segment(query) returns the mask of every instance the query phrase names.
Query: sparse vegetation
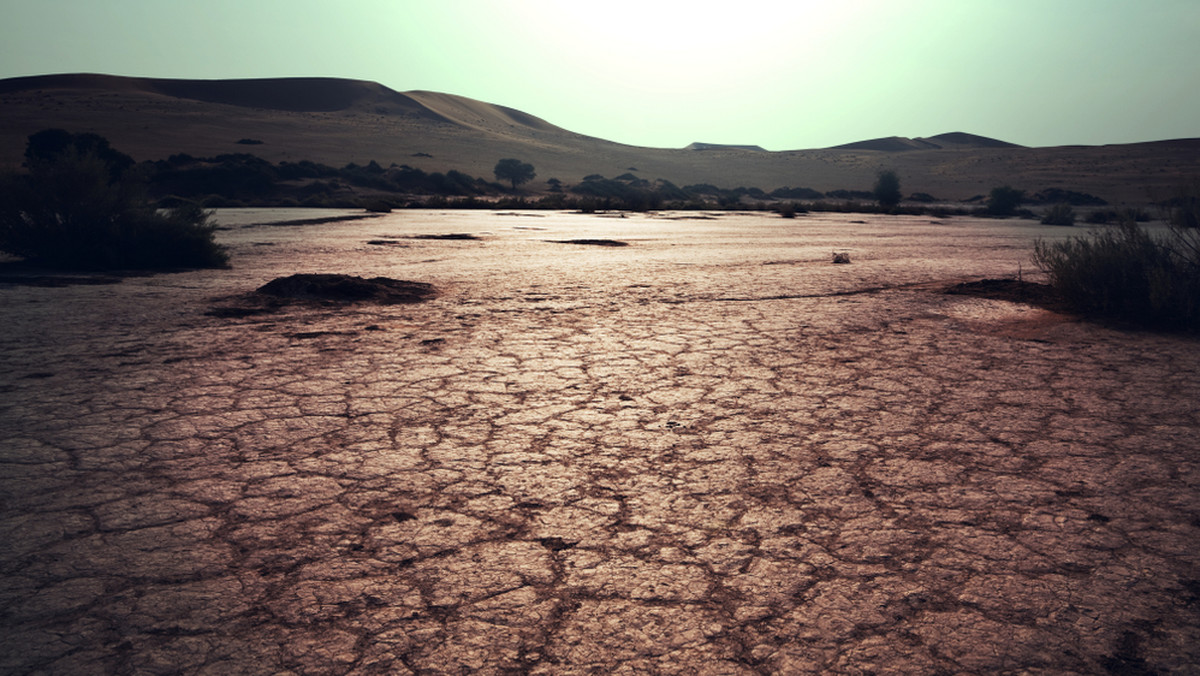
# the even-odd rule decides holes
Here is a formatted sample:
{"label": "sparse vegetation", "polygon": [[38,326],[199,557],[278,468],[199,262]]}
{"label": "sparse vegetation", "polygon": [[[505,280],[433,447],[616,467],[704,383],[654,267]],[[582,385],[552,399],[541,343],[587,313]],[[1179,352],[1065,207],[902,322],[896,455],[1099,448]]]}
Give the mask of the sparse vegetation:
{"label": "sparse vegetation", "polygon": [[630,173],[613,179],[607,179],[600,175],[591,175],[582,182],[570,188],[570,192],[583,197],[581,209],[588,211],[620,209],[634,211],[646,211],[681,204],[693,199],[693,194],[686,188],[681,189],[670,182],[660,179],[653,182],[639,178]]}
{"label": "sparse vegetation", "polygon": [[1017,213],[1018,208],[1024,199],[1024,191],[1007,186],[992,188],[986,204],[986,212],[991,215],[1001,217],[1011,216]]}
{"label": "sparse vegetation", "polygon": [[873,192],[874,197],[881,208],[890,209],[898,205],[902,198],[899,175],[894,170],[883,170],[878,173]]}
{"label": "sparse vegetation", "polygon": [[1092,232],[1089,237],[1075,237],[1059,242],[1038,241],[1035,245],[1034,259],[1038,266],[1049,275],[1051,284],[1066,303],[1085,315],[1113,318],[1146,326],[1200,331],[1200,229],[1184,225],[1198,213],[1193,209],[1186,213],[1181,213],[1165,234],[1156,236],[1134,221],[1127,221]]}
{"label": "sparse vegetation", "polygon": [[1044,214],[1041,220],[1042,224],[1050,225],[1071,226],[1075,224],[1075,214],[1071,205],[1066,203],[1061,203],[1053,206]]}
{"label": "sparse vegetation", "polygon": [[1100,209],[1092,211],[1087,215],[1086,220],[1088,223],[1100,225],[1115,223],[1125,221],[1146,222],[1151,220],[1150,214],[1143,209],[1135,208],[1129,208],[1125,209]]}
{"label": "sparse vegetation", "polygon": [[1173,226],[1188,231],[1200,231],[1200,183],[1178,189],[1174,197],[1166,202],[1168,220]]}
{"label": "sparse vegetation", "polygon": [[112,149],[106,140],[94,134],[73,135],[61,130],[46,130],[30,137],[26,153],[26,173],[12,173],[0,179],[0,250],[44,266],[74,269],[155,269],[221,267],[227,263],[226,253],[214,242],[214,227],[209,221],[209,214],[193,203],[180,202],[175,208],[159,211],[147,200],[141,175],[133,167],[133,159]]}
{"label": "sparse vegetation", "polygon": [[777,211],[782,218],[789,219],[794,219],[798,214],[807,213],[807,209],[801,205],[794,203],[785,203],[778,208]]}
{"label": "sparse vegetation", "polygon": [[510,181],[514,191],[518,186],[531,180],[536,177],[535,169],[532,164],[522,162],[516,159],[506,158],[498,161],[493,171],[497,180]]}
{"label": "sparse vegetation", "polygon": [[1048,188],[1032,195],[1030,201],[1043,204],[1054,204],[1063,203],[1075,206],[1105,206],[1109,203],[1101,198],[1087,193],[1057,188]]}

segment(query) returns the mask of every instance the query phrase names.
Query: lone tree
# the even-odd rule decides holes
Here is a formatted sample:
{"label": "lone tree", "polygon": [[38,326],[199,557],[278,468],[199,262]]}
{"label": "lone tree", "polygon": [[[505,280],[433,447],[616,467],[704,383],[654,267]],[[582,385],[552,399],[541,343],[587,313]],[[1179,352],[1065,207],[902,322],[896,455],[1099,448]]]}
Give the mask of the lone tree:
{"label": "lone tree", "polygon": [[73,134],[60,130],[48,130],[29,136],[25,165],[28,171],[0,176],[0,250],[46,266],[81,269],[158,269],[220,267],[227,265],[226,252],[213,241],[215,227],[208,222],[209,215],[194,204],[162,212],[145,198],[144,183],[131,157],[111,148],[107,140],[94,134]]}
{"label": "lone tree", "polygon": [[900,182],[898,174],[893,170],[883,170],[878,173],[873,192],[875,198],[881,207],[889,209],[893,208],[898,205],[902,198],[900,186]]}
{"label": "lone tree", "polygon": [[532,180],[536,176],[534,166],[528,163],[524,163],[519,160],[510,158],[499,160],[494,169],[494,173],[497,179],[510,181],[514,190],[517,190],[518,185]]}

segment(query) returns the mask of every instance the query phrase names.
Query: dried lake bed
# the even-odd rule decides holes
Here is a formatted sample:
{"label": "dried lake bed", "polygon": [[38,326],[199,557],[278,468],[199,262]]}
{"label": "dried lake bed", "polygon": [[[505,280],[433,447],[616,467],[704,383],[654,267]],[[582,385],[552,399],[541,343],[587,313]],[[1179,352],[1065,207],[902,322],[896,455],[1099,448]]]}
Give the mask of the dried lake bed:
{"label": "dried lake bed", "polygon": [[[955,282],[1020,275],[1037,280],[1029,258],[1034,238],[1084,234],[1027,222],[892,216],[661,213],[652,215],[404,211],[362,220],[286,226],[270,224],[323,214],[227,209],[218,214],[233,268],[128,278],[113,284],[0,283],[0,540],[0,672],[61,674],[596,673],[1195,673],[1200,670],[1200,345],[1196,339],[1103,327],[1026,304],[942,293]],[[310,303],[240,314],[247,292],[292,273],[340,273],[432,283],[439,297],[406,305]],[[832,265],[833,252],[848,253],[850,265]]]}

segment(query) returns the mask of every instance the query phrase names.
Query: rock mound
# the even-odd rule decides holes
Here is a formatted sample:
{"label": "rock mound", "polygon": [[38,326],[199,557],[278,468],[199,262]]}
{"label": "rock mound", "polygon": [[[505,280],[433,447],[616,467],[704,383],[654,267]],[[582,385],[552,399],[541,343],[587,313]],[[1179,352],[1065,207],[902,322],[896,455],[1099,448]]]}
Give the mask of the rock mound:
{"label": "rock mound", "polygon": [[1059,312],[1069,311],[1051,285],[1008,279],[984,279],[976,281],[955,284],[944,290],[947,295],[962,295],[1032,305]]}
{"label": "rock mound", "polygon": [[352,302],[372,302],[384,304],[415,303],[436,297],[438,293],[435,287],[427,283],[399,280],[383,277],[365,278],[341,274],[297,274],[286,277],[277,278],[257,289],[258,294],[287,299]]}
{"label": "rock mound", "polygon": [[617,240],[605,239],[570,239],[568,240],[546,240],[552,243],[557,243],[583,245],[611,247],[622,247],[630,245],[626,242]]}

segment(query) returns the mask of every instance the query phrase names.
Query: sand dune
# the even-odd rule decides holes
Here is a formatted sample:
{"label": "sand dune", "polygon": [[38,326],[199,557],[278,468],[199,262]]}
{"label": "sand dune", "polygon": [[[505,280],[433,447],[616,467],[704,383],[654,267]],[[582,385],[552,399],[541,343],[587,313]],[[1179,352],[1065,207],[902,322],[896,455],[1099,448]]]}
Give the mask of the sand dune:
{"label": "sand dune", "polygon": [[541,119],[518,110],[450,94],[426,91],[415,91],[407,93],[412,100],[446,121],[465,127],[494,132],[510,127],[517,127],[534,131],[558,133],[570,133]]}
{"label": "sand dune", "polygon": [[[924,192],[946,200],[963,200],[1006,184],[1033,192],[1053,188],[1088,192],[1114,203],[1144,203],[1167,197],[1177,185],[1200,178],[1200,139],[1106,146],[1027,148],[961,131],[924,138],[895,137],[846,144],[835,148],[768,152],[758,148],[697,143],[682,149],[636,147],[574,133],[523,111],[449,94],[426,91],[397,92],[373,82],[331,78],[232,80],[189,80],[132,78],[89,73],[0,79],[0,166],[19,166],[28,135],[48,127],[103,134],[118,148],[140,160],[162,159],[179,152],[200,156],[249,151],[272,162],[310,160],[337,166],[354,163],[406,164],[428,171],[456,170],[488,179],[498,158],[513,157],[534,164],[539,178],[525,188],[534,192],[547,189],[543,180],[556,177],[569,185],[592,173],[612,177],[630,172],[647,179],[663,178],[680,185],[708,183],[723,187],[807,187],[819,190],[869,189],[880,169],[893,169],[900,173],[904,193]],[[246,138],[263,142],[250,147],[236,143]]]}
{"label": "sand dune", "polygon": [[855,142],[834,146],[833,149],[854,150],[873,150],[887,152],[893,152],[917,150],[964,149],[1000,148],[1018,148],[1023,147],[1016,144],[977,135],[961,132],[952,132],[925,138],[910,138],[894,136]]}

